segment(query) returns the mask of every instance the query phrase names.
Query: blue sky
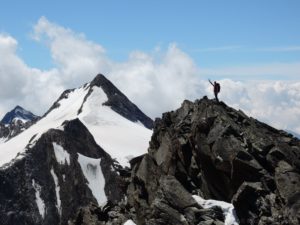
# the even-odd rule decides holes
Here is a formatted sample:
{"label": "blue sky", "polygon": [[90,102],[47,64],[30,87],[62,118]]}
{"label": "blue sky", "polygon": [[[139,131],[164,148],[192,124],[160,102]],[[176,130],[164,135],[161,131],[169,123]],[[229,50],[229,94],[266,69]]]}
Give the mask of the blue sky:
{"label": "blue sky", "polygon": [[41,68],[49,68],[53,66],[48,49],[43,45],[35,42],[29,37],[33,26],[42,15],[54,23],[59,24],[76,32],[83,33],[88,39],[101,44],[106,50],[109,56],[118,61],[126,60],[130,52],[137,49],[151,53],[156,47],[166,48],[169,43],[175,42],[180,48],[191,56],[200,67],[214,67],[256,65],[278,62],[295,62],[300,61],[300,31],[299,27],[300,19],[300,1],[294,0],[260,0],[242,1],[238,0],[220,1],[213,0],[201,1],[131,1],[127,0],[119,1],[114,0],[108,1],[21,1],[11,0],[9,1],[1,1],[0,20],[0,31],[12,35],[18,42],[18,53],[29,65]]}
{"label": "blue sky", "polygon": [[214,98],[208,78],[218,80],[221,84],[220,99],[229,105],[242,110],[249,115],[281,129],[285,129],[300,133],[300,12],[300,0],[226,0],[189,1],[169,0],[133,1],[126,0],[94,1],[32,1],[0,0],[0,116],[18,105],[42,116],[65,89],[77,87],[93,79],[97,73],[103,73],[130,99],[152,118],[159,116],[164,112],[178,108],[184,99],[195,100],[205,95]]}

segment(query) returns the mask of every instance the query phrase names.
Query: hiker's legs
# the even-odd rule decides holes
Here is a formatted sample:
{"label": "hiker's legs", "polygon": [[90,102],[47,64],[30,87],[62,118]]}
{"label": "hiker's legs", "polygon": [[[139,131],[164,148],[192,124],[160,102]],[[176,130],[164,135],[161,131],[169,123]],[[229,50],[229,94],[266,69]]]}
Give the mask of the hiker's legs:
{"label": "hiker's legs", "polygon": [[217,102],[219,102],[217,94],[218,96],[218,93],[216,92],[214,92],[215,98]]}

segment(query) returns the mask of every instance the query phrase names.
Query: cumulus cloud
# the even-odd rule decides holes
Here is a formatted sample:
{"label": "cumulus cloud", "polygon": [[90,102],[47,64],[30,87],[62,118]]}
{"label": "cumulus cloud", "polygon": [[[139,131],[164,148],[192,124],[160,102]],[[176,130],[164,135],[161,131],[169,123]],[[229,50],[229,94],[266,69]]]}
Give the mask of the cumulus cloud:
{"label": "cumulus cloud", "polygon": [[37,41],[46,44],[49,48],[54,63],[59,71],[62,82],[72,85],[87,82],[93,75],[99,71],[107,71],[110,66],[110,60],[106,58],[105,49],[100,45],[87,40],[83,34],[78,34],[69,29],[60,26],[47,20],[45,17],[41,17],[33,29],[32,37]]}
{"label": "cumulus cloud", "polygon": [[98,73],[103,73],[124,93],[147,114],[153,118],[161,115],[162,112],[175,109],[180,106],[181,102],[185,99],[193,100],[204,95],[213,96],[210,84],[203,78],[212,75],[219,76],[222,87],[220,98],[233,107],[240,108],[249,114],[282,129],[288,129],[300,133],[299,119],[300,115],[300,81],[249,80],[237,81],[230,79],[224,79],[224,77],[232,78],[239,75],[250,75],[254,77],[263,74],[271,75],[283,73],[293,77],[299,76],[299,69],[300,63],[288,64],[265,65],[253,67],[243,67],[216,69],[212,68],[199,68],[190,56],[177,47],[176,44],[171,44],[164,50],[157,49],[150,53],[135,51],[131,53],[126,61],[120,63],[112,60],[108,57],[103,46],[88,40],[85,36],[51,22],[42,16],[33,27],[32,36],[34,40],[46,45],[49,49],[55,67],[49,70],[43,70],[29,67],[17,54],[18,43],[13,37],[0,33],[0,54],[6,56],[0,63],[0,113],[3,114],[15,105],[19,104],[38,114],[43,114],[64,89],[77,87],[91,80]]}
{"label": "cumulus cloud", "polygon": [[[2,56],[0,62],[0,82],[1,86],[0,91],[0,112],[3,116],[3,113],[10,109],[13,105],[20,104],[32,109],[37,112],[36,108],[44,108],[48,106],[50,101],[54,100],[50,96],[56,95],[63,90],[64,87],[59,83],[61,83],[57,76],[56,77],[55,69],[48,71],[42,71],[38,69],[28,67],[21,58],[17,56],[16,52],[18,44],[14,38],[6,34],[0,34],[0,55]],[[47,94],[45,94],[45,90],[47,90]]]}
{"label": "cumulus cloud", "polygon": [[221,83],[223,87],[220,97],[227,103],[233,107],[242,109],[249,115],[255,118],[257,118],[274,126],[279,129],[292,130],[300,134],[300,125],[299,121],[300,111],[300,82],[290,81],[256,81],[236,82],[225,78]]}
{"label": "cumulus cloud", "polygon": [[198,77],[197,78],[198,69],[191,58],[186,54],[177,48],[175,44],[171,44],[165,52],[161,53],[156,53],[161,57],[157,58],[157,55],[152,56],[141,52],[135,52],[131,54],[128,61],[118,65],[114,65],[110,72],[110,79],[128,95],[137,104],[146,112],[148,112],[152,117],[157,116],[164,111],[174,109],[174,106],[179,106],[183,99],[194,99],[198,94],[203,93],[203,86]]}

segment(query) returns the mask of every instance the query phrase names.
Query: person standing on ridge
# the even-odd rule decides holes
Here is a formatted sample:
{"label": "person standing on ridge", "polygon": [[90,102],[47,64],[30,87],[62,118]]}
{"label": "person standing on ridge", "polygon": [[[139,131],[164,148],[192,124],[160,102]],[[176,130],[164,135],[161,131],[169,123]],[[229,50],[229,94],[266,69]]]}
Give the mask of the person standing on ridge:
{"label": "person standing on ridge", "polygon": [[218,92],[219,93],[221,88],[219,82],[218,84],[215,80],[213,84],[209,79],[210,84],[212,85],[214,89],[213,88],[214,92],[215,98],[218,103],[219,101],[218,96]]}

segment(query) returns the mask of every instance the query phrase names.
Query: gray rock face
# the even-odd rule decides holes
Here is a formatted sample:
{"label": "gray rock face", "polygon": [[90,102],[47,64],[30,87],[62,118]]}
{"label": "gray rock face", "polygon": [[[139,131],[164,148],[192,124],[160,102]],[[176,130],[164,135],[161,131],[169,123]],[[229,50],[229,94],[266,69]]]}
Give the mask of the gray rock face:
{"label": "gray rock face", "polygon": [[215,199],[233,203],[241,224],[300,224],[300,202],[300,141],[284,131],[280,131],[245,115],[242,111],[237,111],[221,103],[209,100],[205,97],[193,103],[186,100],[178,110],[163,114],[162,118],[155,121],[154,132],[150,144],[149,153],[133,163],[132,180],[127,190],[129,204],[135,208],[137,224],[224,224],[224,217],[212,208],[204,213],[200,213],[201,207],[197,206],[191,197],[192,193],[199,195],[206,199]]}
{"label": "gray rock face", "polygon": [[[0,170],[0,224],[4,225],[43,224],[68,224],[68,221],[75,216],[80,208],[92,204],[98,204],[91,190],[88,186],[88,181],[83,172],[78,160],[78,153],[87,157],[101,159],[100,165],[105,181],[105,186],[104,190],[109,204],[115,204],[121,201],[124,196],[124,186],[123,181],[118,174],[118,168],[115,163],[107,153],[97,145],[92,136],[80,121],[78,119],[71,121],[64,122],[64,131],[52,129],[41,136],[33,146],[28,148],[24,157],[5,169]],[[54,152],[53,143],[57,143],[66,151],[69,156],[70,162],[63,163],[58,160]]]}
{"label": "gray rock face", "polygon": [[10,124],[4,124],[0,123],[0,138],[2,138],[6,141],[16,136],[22,132],[27,129],[35,123],[36,123],[37,120],[31,121],[23,122],[19,120],[19,121],[14,122]]}

